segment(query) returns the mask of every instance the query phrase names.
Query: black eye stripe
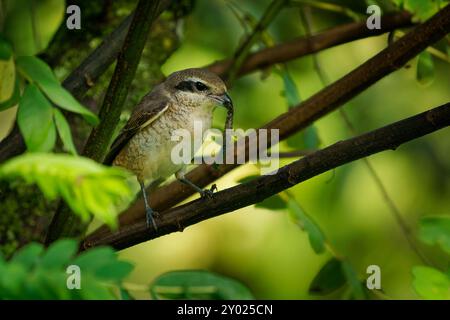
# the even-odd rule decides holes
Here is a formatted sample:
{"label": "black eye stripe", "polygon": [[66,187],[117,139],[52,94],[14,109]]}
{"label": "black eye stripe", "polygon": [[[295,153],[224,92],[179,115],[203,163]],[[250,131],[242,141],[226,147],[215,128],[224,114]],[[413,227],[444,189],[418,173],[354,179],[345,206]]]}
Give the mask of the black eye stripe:
{"label": "black eye stripe", "polygon": [[193,92],[194,90],[194,83],[191,81],[181,81],[181,82],[177,84],[175,88],[182,91],[188,91]]}
{"label": "black eye stripe", "polygon": [[208,85],[207,87],[204,83],[200,82],[196,82],[195,85],[196,89],[200,91],[204,91],[208,89]]}
{"label": "black eye stripe", "polygon": [[185,80],[187,81],[182,81],[175,86],[175,88],[179,90],[184,91],[194,92],[195,90],[200,91],[205,91],[209,89],[208,86],[203,83],[199,81],[195,82],[190,80]]}

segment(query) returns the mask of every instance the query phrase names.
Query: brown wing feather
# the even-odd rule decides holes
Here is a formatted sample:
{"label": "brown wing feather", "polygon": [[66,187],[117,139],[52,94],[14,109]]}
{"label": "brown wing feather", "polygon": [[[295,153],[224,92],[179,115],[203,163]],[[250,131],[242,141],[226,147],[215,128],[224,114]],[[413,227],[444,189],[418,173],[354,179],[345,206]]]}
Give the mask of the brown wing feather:
{"label": "brown wing feather", "polygon": [[104,163],[110,166],[119,153],[136,133],[141,129],[149,124],[167,110],[169,103],[166,97],[163,96],[154,90],[143,98],[135,108],[127,123],[112,144],[109,152],[105,158]]}

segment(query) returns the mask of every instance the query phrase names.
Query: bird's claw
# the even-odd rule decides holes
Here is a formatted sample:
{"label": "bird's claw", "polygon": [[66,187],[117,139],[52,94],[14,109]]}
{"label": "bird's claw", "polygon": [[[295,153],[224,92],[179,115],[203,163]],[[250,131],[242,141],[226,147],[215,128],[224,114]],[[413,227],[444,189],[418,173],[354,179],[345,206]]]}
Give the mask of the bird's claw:
{"label": "bird's claw", "polygon": [[213,184],[210,189],[201,190],[203,191],[199,194],[201,194],[201,198],[206,199],[206,198],[211,199],[213,198],[214,192],[218,190],[216,184]]}
{"label": "bird's claw", "polygon": [[156,232],[158,229],[156,222],[154,218],[157,217],[155,218],[159,217],[159,213],[154,211],[150,209],[151,210],[146,210],[146,217],[147,227],[148,227],[152,226]]}

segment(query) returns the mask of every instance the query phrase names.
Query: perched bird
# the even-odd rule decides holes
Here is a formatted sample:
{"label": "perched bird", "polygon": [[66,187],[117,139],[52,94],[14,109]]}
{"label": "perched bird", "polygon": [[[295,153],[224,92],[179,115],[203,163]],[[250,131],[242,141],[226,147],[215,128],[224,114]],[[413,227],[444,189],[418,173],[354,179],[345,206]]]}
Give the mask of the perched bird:
{"label": "perched bird", "polygon": [[[106,157],[104,163],[123,167],[131,171],[135,174],[140,185],[144,200],[148,225],[152,224],[155,229],[157,228],[154,218],[154,213],[148,203],[145,185],[155,184],[174,174],[178,180],[190,186],[200,193],[202,197],[212,195],[212,190],[203,190],[185,178],[186,164],[175,164],[171,159],[172,148],[178,143],[170,138],[172,134],[177,129],[187,129],[193,137],[194,121],[200,121],[204,132],[211,128],[213,112],[216,106],[223,106],[232,111],[233,106],[224,82],[215,74],[205,69],[192,68],[172,73],[165,81],[157,86],[141,100],[135,108],[128,121],[112,145],[109,153]],[[193,155],[199,150],[192,150]]]}

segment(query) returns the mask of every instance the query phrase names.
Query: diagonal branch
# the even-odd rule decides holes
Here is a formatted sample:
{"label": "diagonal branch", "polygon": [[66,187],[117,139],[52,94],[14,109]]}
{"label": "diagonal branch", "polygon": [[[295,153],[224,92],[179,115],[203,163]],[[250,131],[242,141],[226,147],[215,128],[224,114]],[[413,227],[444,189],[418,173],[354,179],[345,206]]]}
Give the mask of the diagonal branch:
{"label": "diagonal branch", "polygon": [[[382,28],[372,30],[368,29],[365,22],[354,22],[338,26],[309,37],[300,37],[285,43],[280,44],[248,55],[237,74],[241,76],[275,64],[285,62],[310,54],[314,53],[339,45],[353,41],[383,34],[399,28],[412,26],[411,15],[405,11],[399,13],[383,16],[381,22]],[[208,66],[209,70],[223,76],[228,72],[229,68],[235,64],[235,59],[229,59],[216,62]]]}
{"label": "diagonal branch", "polygon": [[282,168],[276,174],[262,176],[251,181],[219,192],[211,199],[201,199],[167,210],[157,219],[158,231],[147,227],[146,222],[142,221],[124,228],[103,238],[88,237],[83,244],[83,249],[101,245],[110,245],[118,249],[122,249],[177,231],[181,231],[186,227],[216,216],[230,212],[254,204],[293,186],[329,170],[382,151],[390,149],[394,150],[402,144],[438,130],[450,125],[450,103],[442,106],[356,137],[343,141],[338,142],[328,147],[309,155]]}
{"label": "diagonal branch", "polygon": [[[285,113],[263,126],[263,128],[278,128],[281,140],[303,129],[321,117],[335,110],[382,78],[400,68],[427,47],[445,36],[450,30],[450,4],[427,21],[419,26],[375,56],[348,74],[311,97],[298,106]],[[161,212],[175,205],[193,194],[192,190],[176,181],[149,194],[152,208]],[[216,167],[208,165],[201,165],[187,174],[188,179],[197,185],[203,187],[213,182],[239,165],[220,165]],[[145,213],[142,198],[118,217],[121,226],[130,225],[137,221],[144,219]],[[103,225],[92,234],[92,238],[108,237],[111,231]]]}
{"label": "diagonal branch", "polygon": [[[100,121],[99,125],[92,130],[84,149],[83,155],[100,162],[103,160],[113,134],[119,121],[123,106],[133,79],[153,21],[157,18],[160,12],[161,0],[155,0],[151,1],[145,0],[139,0],[134,14],[122,47],[118,57],[116,67],[103,101],[99,115]],[[56,213],[50,225],[46,242],[48,243],[62,236],[72,236],[72,230],[75,219],[70,211],[64,207],[60,207]]]}
{"label": "diagonal branch", "polygon": [[84,149],[84,155],[97,161],[101,162],[106,153],[111,139],[119,120],[129,88],[133,79],[152,23],[157,18],[161,1],[157,0],[151,1],[141,0],[139,1],[121,51],[118,58],[115,70],[104,98],[102,106],[99,113],[100,120],[100,124],[93,129]]}
{"label": "diagonal branch", "polygon": [[[378,35],[403,27],[411,26],[411,17],[406,11],[392,15],[382,17],[382,28],[378,30],[370,30],[366,28],[365,23],[351,23],[336,27],[309,38],[301,38],[266,49],[262,50],[250,55],[244,62],[238,74],[241,76],[262,68],[281,62],[285,62],[305,55],[355,40]],[[125,38],[132,16],[131,14],[92,53],[71,73],[62,85],[80,100],[90,87],[106,70],[116,59]],[[0,163],[25,151],[25,144],[18,130],[13,129],[7,137],[0,142]],[[207,68],[220,75],[224,75],[232,64],[233,60],[224,60],[212,64]],[[162,5],[166,7],[169,1],[165,0]]]}

